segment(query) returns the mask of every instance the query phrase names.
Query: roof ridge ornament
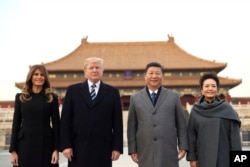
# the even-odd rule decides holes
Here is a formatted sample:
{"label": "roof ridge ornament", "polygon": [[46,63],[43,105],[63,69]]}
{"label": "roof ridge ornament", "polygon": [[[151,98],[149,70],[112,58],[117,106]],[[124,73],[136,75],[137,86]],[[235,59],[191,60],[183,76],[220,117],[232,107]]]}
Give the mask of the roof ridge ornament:
{"label": "roof ridge ornament", "polygon": [[174,42],[174,37],[173,36],[168,34],[169,41],[168,39],[169,42]]}
{"label": "roof ridge ornament", "polygon": [[88,36],[83,36],[81,43],[84,44],[88,43],[87,38],[88,40]]}

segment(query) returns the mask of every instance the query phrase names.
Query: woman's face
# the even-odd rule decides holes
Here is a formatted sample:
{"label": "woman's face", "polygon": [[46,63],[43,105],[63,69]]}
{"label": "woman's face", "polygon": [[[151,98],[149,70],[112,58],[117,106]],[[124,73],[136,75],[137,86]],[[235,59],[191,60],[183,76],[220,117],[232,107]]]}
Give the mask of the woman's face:
{"label": "woman's face", "polygon": [[206,79],[203,83],[203,85],[201,91],[202,95],[204,96],[206,100],[210,102],[214,100],[218,92],[218,88],[215,80],[211,79]]}
{"label": "woman's face", "polygon": [[45,83],[45,79],[44,74],[40,71],[42,70],[36,69],[33,74],[32,77],[32,82],[33,86],[41,86]]}

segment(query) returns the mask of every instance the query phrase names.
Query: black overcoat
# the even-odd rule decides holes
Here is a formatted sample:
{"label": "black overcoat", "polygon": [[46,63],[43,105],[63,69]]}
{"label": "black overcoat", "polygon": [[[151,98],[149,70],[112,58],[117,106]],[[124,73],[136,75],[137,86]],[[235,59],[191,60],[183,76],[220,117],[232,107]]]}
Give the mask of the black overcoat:
{"label": "black overcoat", "polygon": [[59,113],[58,98],[55,96],[52,102],[48,103],[44,93],[40,93],[36,94],[32,93],[31,95],[32,99],[26,102],[22,103],[19,98],[20,94],[18,93],[15,98],[15,104],[11,138],[11,142],[9,152],[16,151],[18,155],[18,161],[19,167],[47,167],[52,166],[50,162],[51,162],[52,153],[55,149],[59,150],[59,124],[60,118]]}
{"label": "black overcoat", "polygon": [[63,105],[61,119],[61,140],[60,147],[61,151],[67,148],[73,148],[73,160],[69,163],[68,167],[112,167],[111,154],[112,150],[123,152],[123,133],[122,112],[119,91],[115,88],[102,82],[100,83],[100,87],[94,103],[92,102],[89,91],[88,83],[86,80],[85,82],[72,85],[68,87]]}

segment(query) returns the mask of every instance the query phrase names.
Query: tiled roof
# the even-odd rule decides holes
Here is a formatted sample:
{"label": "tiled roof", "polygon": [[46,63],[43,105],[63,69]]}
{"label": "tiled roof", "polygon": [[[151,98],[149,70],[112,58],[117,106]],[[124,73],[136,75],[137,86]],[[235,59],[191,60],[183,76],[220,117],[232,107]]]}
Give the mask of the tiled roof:
{"label": "tiled roof", "polygon": [[165,41],[143,42],[102,42],[104,43],[96,42],[91,43],[87,41],[87,38],[83,38],[81,43],[74,51],[67,55],[57,60],[47,63],[43,63],[49,71],[80,71],[83,67],[83,63],[84,59],[94,56],[99,57],[104,59],[104,66],[105,70],[140,70],[144,69],[146,64],[150,62],[155,61],[160,62],[164,66],[166,70],[182,70],[186,69],[201,70],[213,69],[219,72],[224,69],[227,65],[226,63],[222,63],[211,61],[205,60],[197,57],[187,52],[177,45],[174,41],[174,37],[169,37],[169,40]]}

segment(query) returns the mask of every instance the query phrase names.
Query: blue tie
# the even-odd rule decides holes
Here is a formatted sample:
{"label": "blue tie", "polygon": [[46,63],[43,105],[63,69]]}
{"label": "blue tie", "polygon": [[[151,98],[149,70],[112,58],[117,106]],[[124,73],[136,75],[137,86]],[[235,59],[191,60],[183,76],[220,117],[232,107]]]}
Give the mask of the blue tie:
{"label": "blue tie", "polygon": [[92,101],[94,101],[94,100],[96,96],[95,87],[97,86],[94,84],[92,85],[91,86],[91,92],[90,93]]}
{"label": "blue tie", "polygon": [[151,95],[151,100],[153,104],[154,105],[155,105],[156,95],[158,95],[154,92],[152,92]]}

